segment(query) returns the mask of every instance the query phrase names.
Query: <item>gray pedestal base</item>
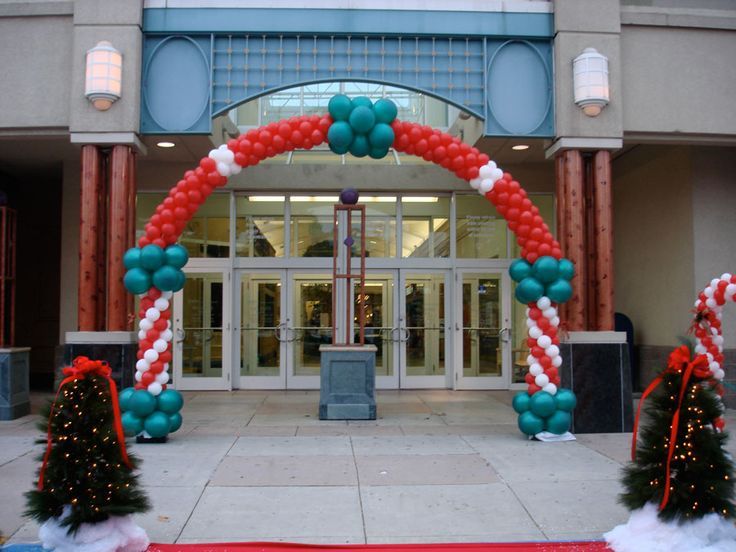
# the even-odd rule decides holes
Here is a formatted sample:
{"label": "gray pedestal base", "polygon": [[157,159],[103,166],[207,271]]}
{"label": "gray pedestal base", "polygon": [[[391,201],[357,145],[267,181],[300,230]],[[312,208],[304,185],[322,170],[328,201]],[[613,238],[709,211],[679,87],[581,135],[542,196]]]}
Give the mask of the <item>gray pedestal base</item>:
{"label": "gray pedestal base", "polygon": [[321,375],[319,417],[322,420],[376,420],[375,385],[375,359],[376,347],[372,345],[360,347],[345,347],[324,345],[320,347],[321,357]]}
{"label": "gray pedestal base", "polygon": [[0,420],[4,421],[11,420],[30,414],[29,381],[29,360],[30,348],[13,347],[0,349]]}

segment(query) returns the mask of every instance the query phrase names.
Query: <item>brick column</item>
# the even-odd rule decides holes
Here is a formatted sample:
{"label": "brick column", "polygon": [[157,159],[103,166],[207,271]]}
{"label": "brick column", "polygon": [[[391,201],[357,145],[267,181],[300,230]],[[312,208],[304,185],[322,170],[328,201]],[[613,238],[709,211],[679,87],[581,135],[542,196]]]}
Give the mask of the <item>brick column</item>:
{"label": "brick column", "polygon": [[83,145],[81,154],[80,230],[78,306],[78,330],[83,331],[94,331],[98,329],[98,273],[99,253],[98,235],[103,228],[99,227],[99,211],[100,203],[99,199],[102,183],[101,153],[98,147],[94,145]]}

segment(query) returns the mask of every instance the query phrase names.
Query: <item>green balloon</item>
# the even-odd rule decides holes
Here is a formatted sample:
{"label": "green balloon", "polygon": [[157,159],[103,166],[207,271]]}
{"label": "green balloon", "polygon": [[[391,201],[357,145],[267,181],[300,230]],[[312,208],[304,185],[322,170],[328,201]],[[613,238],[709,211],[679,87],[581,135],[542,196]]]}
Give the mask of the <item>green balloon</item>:
{"label": "green balloon", "polygon": [[352,109],[352,105],[351,101],[347,96],[340,94],[334,96],[329,100],[328,107],[328,112],[334,121],[347,121]]}
{"label": "green balloon", "polygon": [[178,430],[181,426],[183,421],[182,417],[180,413],[174,413],[169,415],[170,428],[170,432],[174,432]]}
{"label": "green balloon", "polygon": [[364,96],[360,96],[353,98],[351,103],[353,109],[360,107],[365,107],[373,109],[373,103],[368,97]]}
{"label": "green balloon", "polygon": [[525,278],[531,276],[532,272],[532,265],[522,258],[513,261],[510,266],[509,271],[510,276],[513,280],[517,282],[521,282]]}
{"label": "green balloon", "polygon": [[347,148],[352,142],[354,135],[352,127],[348,122],[342,121],[336,121],[328,128],[327,138],[330,145],[333,145],[337,148]]}
{"label": "green balloon", "polygon": [[123,427],[124,433],[128,436],[134,436],[142,432],[144,427],[143,424],[143,419],[136,415],[131,411],[127,411],[122,414],[121,418],[121,422]]}
{"label": "green balloon", "polygon": [[518,426],[521,432],[527,435],[532,436],[543,431],[544,429],[544,420],[530,411],[527,411],[519,415],[518,422]]}
{"label": "green balloon", "polygon": [[145,418],[155,410],[156,406],[156,399],[152,394],[145,390],[140,389],[134,391],[130,398],[128,403],[129,407],[129,411],[141,418]]}
{"label": "green balloon", "polygon": [[529,410],[530,406],[530,400],[531,398],[526,391],[522,391],[515,395],[512,401],[512,407],[519,415]]}
{"label": "green balloon", "polygon": [[157,410],[161,411],[167,414],[174,414],[180,411],[183,404],[183,397],[179,392],[171,388],[167,388],[158,395],[157,400]]}
{"label": "green balloon", "polygon": [[361,158],[367,156],[370,150],[370,145],[366,136],[362,135],[356,135],[352,142],[349,151],[353,156]]}
{"label": "green balloon", "polygon": [[145,293],[150,289],[152,281],[150,273],[142,268],[133,268],[128,270],[124,276],[123,281],[124,286],[130,293],[137,294],[141,294]]}
{"label": "green balloon", "polygon": [[185,284],[186,278],[184,271],[178,270],[177,273],[177,279],[175,287],[170,291],[172,291],[176,292],[182,290]]}
{"label": "green balloon", "polygon": [[168,414],[158,411],[154,411],[148,416],[146,418],[143,425],[146,432],[152,437],[157,438],[164,437],[169,433],[171,425]]}
{"label": "green balloon", "polygon": [[375,116],[371,107],[359,106],[354,108],[349,117],[349,123],[355,133],[360,134],[366,134],[371,131],[371,130],[375,124]]}
{"label": "green balloon", "polygon": [[398,113],[397,108],[393,101],[386,99],[379,99],[373,106],[377,122],[384,123],[390,125],[395,119]]}
{"label": "green balloon", "polygon": [[174,291],[179,280],[178,274],[182,271],[169,265],[165,265],[154,272],[152,280],[154,286],[161,291]]}
{"label": "green balloon", "polygon": [[575,266],[569,259],[563,258],[558,261],[558,265],[559,277],[569,281],[575,274]]}
{"label": "green balloon", "polygon": [[567,412],[572,412],[574,409],[577,403],[576,397],[573,391],[568,389],[558,389],[557,393],[555,396],[555,402],[558,409]]}
{"label": "green balloon", "polygon": [[572,296],[573,291],[571,284],[566,280],[562,279],[558,279],[546,286],[545,294],[552,301],[558,303],[563,303],[569,300]]}
{"label": "green balloon", "polygon": [[542,256],[536,260],[533,266],[533,275],[540,281],[544,283],[549,283],[554,281],[559,278],[558,261],[554,257],[548,256]]}
{"label": "green balloon", "polygon": [[376,159],[381,159],[385,157],[388,153],[388,148],[379,148],[371,147],[369,152],[368,154],[371,158]]}
{"label": "green balloon", "polygon": [[516,288],[515,293],[517,300],[524,304],[535,302],[543,296],[545,290],[543,285],[536,279],[530,276],[525,278],[519,282]]}
{"label": "green balloon", "polygon": [[530,411],[542,418],[546,418],[555,412],[556,408],[554,397],[550,394],[544,391],[539,391],[532,396],[530,402]]}
{"label": "green balloon", "polygon": [[174,244],[165,249],[165,254],[166,264],[174,267],[180,269],[184,267],[188,261],[189,256],[186,248],[178,244]]}
{"label": "green balloon", "polygon": [[328,146],[331,151],[336,154],[341,155],[348,153],[349,149],[349,146],[339,147],[332,143],[329,143]]}
{"label": "green balloon", "polygon": [[129,403],[131,397],[136,390],[132,387],[128,387],[120,391],[118,397],[118,401],[120,408],[123,412],[130,410]]}
{"label": "green balloon", "polygon": [[166,260],[164,250],[160,247],[153,244],[149,244],[141,249],[140,259],[141,267],[152,272],[163,266]]}
{"label": "green balloon", "polygon": [[559,435],[563,434],[569,430],[571,423],[571,413],[562,410],[558,410],[545,420],[545,429],[550,432]]}
{"label": "green balloon", "polygon": [[393,129],[388,124],[382,123],[377,123],[369,133],[369,140],[373,148],[388,149],[393,144],[395,137]]}
{"label": "green balloon", "polygon": [[127,250],[123,257],[123,263],[126,269],[139,268],[140,266],[140,256],[141,252],[140,248],[135,247]]}

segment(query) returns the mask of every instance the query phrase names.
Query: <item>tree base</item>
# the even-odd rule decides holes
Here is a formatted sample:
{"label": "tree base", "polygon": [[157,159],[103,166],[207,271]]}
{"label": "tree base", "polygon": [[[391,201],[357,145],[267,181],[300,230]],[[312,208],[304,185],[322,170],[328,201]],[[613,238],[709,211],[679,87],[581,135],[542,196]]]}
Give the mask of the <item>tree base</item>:
{"label": "tree base", "polygon": [[136,436],[136,443],[141,444],[157,444],[166,443],[168,439],[168,436],[160,437],[147,437],[141,434]]}
{"label": "tree base", "polygon": [[39,537],[44,548],[58,552],[144,552],[148,547],[150,542],[145,531],[134,522],[131,515],[125,516],[112,516],[104,522],[82,524],[76,533],[68,534],[68,527],[59,525],[62,518],[51,518],[42,525],[39,530]]}
{"label": "tree base", "polygon": [[648,502],[642,509],[633,511],[627,523],[616,527],[604,535],[607,544],[616,552],[669,552],[673,551],[704,552],[728,552],[733,550],[736,539],[736,527],[733,522],[714,513],[699,519],[689,520],[679,523],[675,521],[665,522],[659,519],[657,505]]}

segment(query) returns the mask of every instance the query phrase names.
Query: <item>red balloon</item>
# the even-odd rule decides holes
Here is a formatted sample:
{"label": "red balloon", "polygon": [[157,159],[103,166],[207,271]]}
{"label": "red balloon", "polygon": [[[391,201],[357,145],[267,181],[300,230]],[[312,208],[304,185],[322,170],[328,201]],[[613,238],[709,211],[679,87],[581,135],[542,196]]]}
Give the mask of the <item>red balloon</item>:
{"label": "red balloon", "polygon": [[212,159],[208,157],[203,157],[200,161],[199,166],[206,172],[210,172],[216,170],[216,162]]}
{"label": "red balloon", "polygon": [[428,137],[427,140],[429,147],[433,150],[439,146],[440,146],[441,142],[440,138],[438,134],[433,133],[433,134]]}
{"label": "red balloon", "polygon": [[171,351],[167,350],[159,354],[159,360],[163,363],[170,363],[172,359],[172,356]]}
{"label": "red balloon", "polygon": [[416,155],[421,156],[427,151],[429,147],[428,144],[427,140],[423,139],[422,139],[415,143],[415,151]]}
{"label": "red balloon", "polygon": [[310,122],[304,121],[299,124],[298,130],[305,136],[309,136],[312,132],[314,129],[313,130],[313,126]]}
{"label": "red balloon", "polygon": [[188,203],[187,208],[188,212],[192,215],[198,210],[199,206],[199,204],[193,202],[189,202],[191,203]]}
{"label": "red balloon", "polygon": [[161,218],[159,214],[153,214],[149,220],[149,224],[154,226],[159,227],[161,226],[162,222]]}
{"label": "red balloon", "polygon": [[551,366],[545,370],[545,374],[551,379],[549,380],[557,379],[559,376],[557,367]]}
{"label": "red balloon", "polygon": [[147,371],[142,374],[140,383],[144,385],[144,386],[148,386],[149,385],[155,381],[155,374],[154,374],[149,371],[151,370]]}
{"label": "red balloon", "polygon": [[445,147],[440,145],[434,148],[434,152],[433,154],[435,159],[439,162],[446,158],[447,156],[447,152]]}
{"label": "red balloon", "polygon": [[305,138],[301,147],[307,150],[311,149],[314,146],[309,138]]}
{"label": "red balloon", "polygon": [[[465,160],[463,156],[458,154],[459,155],[454,156],[452,162],[452,166],[454,170],[458,170],[463,168],[465,165]],[[448,149],[448,154],[449,152],[449,147]]]}
{"label": "red balloon", "polygon": [[428,149],[428,150],[423,153],[425,154],[422,154],[422,158],[426,161],[431,162],[434,160],[433,157],[433,151],[432,149]]}
{"label": "red balloon", "polygon": [[396,136],[394,143],[394,147],[399,151],[405,151],[410,144],[410,137],[406,134],[402,134]]}
{"label": "red balloon", "polygon": [[[466,175],[468,179],[469,180],[476,179],[479,175],[479,168],[476,166],[468,166],[467,168]],[[467,164],[467,159],[466,161],[466,166]]]}
{"label": "red balloon", "polygon": [[139,390],[145,389],[147,387],[141,383],[137,382],[134,386],[134,389]]}
{"label": "red balloon", "polygon": [[176,228],[174,224],[172,223],[164,223],[161,228],[162,234],[164,237],[169,236],[174,236],[176,233]]}
{"label": "red balloon", "polygon": [[150,225],[146,230],[146,235],[152,242],[154,241],[161,236],[161,229],[155,226]]}
{"label": "red balloon", "polygon": [[524,378],[526,383],[529,385],[533,384],[535,380],[535,378],[532,374],[527,372]]}
{"label": "red balloon", "polygon": [[152,240],[152,242],[153,244],[158,246],[162,248],[162,249],[166,247],[167,244],[166,243],[163,239],[159,238]]}
{"label": "red balloon", "polygon": [[480,166],[485,165],[490,161],[490,157],[486,154],[485,153],[481,153],[479,154],[478,155],[478,162]]}
{"label": "red balloon", "polygon": [[[154,301],[160,297],[162,293],[161,291],[156,288],[151,288],[146,294],[146,298],[147,298],[152,301]],[[144,300],[146,305],[149,301],[145,301],[145,297],[142,301],[142,304]],[[153,303],[151,301],[150,306],[153,306]],[[145,307],[148,308],[150,307]]]}
{"label": "red balloon", "polygon": [[524,213],[522,213],[519,219],[520,223],[516,231],[517,238],[524,238],[528,237],[531,230],[531,227],[527,224],[522,224],[522,220]]}
{"label": "red balloon", "polygon": [[533,338],[529,337],[528,339],[527,337],[527,346],[531,349],[537,347],[537,340]]}
{"label": "red balloon", "polygon": [[540,358],[544,356],[545,356],[545,351],[542,347],[535,346],[531,348],[530,353],[530,354],[536,358]]}
{"label": "red balloon", "polygon": [[562,257],[562,252],[560,248],[558,247],[553,247],[552,250],[551,254],[555,259],[560,260]]}
{"label": "red balloon", "polygon": [[[506,214],[506,218],[508,221],[515,222],[517,227],[518,225],[518,221],[520,214],[520,212],[518,208],[509,208]],[[512,231],[515,231],[515,228],[513,228]]]}
{"label": "red balloon", "polygon": [[531,252],[527,254],[526,259],[529,263],[533,264],[539,257],[539,254],[536,252]]}
{"label": "red balloon", "polygon": [[237,151],[238,145],[238,139],[229,139],[227,143],[227,148],[233,152]]}
{"label": "red balloon", "polygon": [[547,243],[543,243],[541,244],[540,244],[537,251],[540,256],[547,256],[551,255],[552,249],[552,247]]}
{"label": "red balloon", "polygon": [[208,183],[213,186],[217,186],[219,184],[221,175],[216,171],[215,171],[208,173],[207,178]]}
{"label": "red balloon", "polygon": [[286,149],[287,144],[286,140],[279,134],[273,135],[272,147],[276,153],[283,153]]}
{"label": "red balloon", "polygon": [[508,228],[513,232],[515,232],[518,226],[518,222],[513,220],[509,220],[507,224]]}
{"label": "red balloon", "polygon": [[175,218],[180,221],[185,221],[189,219],[189,212],[186,208],[182,207],[177,207],[174,211]]}
{"label": "red balloon", "polygon": [[495,182],[494,186],[494,190],[498,192],[499,194],[506,193],[508,196],[508,183],[503,180],[499,180]]}
{"label": "red balloon", "polygon": [[169,209],[173,209],[175,207],[175,203],[174,202],[173,197],[167,197],[163,200],[162,204],[165,208]]}
{"label": "red balloon", "polygon": [[324,133],[320,130],[315,128],[309,136],[309,138],[314,145],[318,145],[324,142],[325,138],[325,137]]}
{"label": "red balloon", "polygon": [[168,325],[167,326],[167,321],[164,319],[159,318],[159,319],[154,322],[154,328],[160,332],[162,332],[167,329]]}
{"label": "red balloon", "polygon": [[517,208],[517,209],[521,206],[522,198],[518,193],[511,193],[510,191],[509,202],[509,206],[512,207]]}
{"label": "red balloon", "polygon": [[190,203],[195,203],[199,204],[203,202],[204,198],[198,190],[188,191],[187,195]]}
{"label": "red balloon", "polygon": [[152,343],[149,339],[139,340],[139,348],[140,348],[144,351],[146,351],[152,348]]}
{"label": "red balloon", "polygon": [[415,144],[421,140],[422,140],[423,136],[421,129],[417,126],[413,126],[409,132],[409,136],[411,144]]}
{"label": "red balloon", "polygon": [[460,155],[460,148],[455,142],[451,143],[447,146],[447,152],[450,157],[454,159],[455,158]]}
{"label": "red balloon", "polygon": [[[260,142],[255,142],[252,146],[252,154],[258,158],[263,159],[266,155],[266,144]],[[270,146],[270,138],[268,144]],[[269,138],[271,133],[268,133]]]}
{"label": "red balloon", "polygon": [[149,330],[146,333],[146,339],[152,342],[156,341],[159,337],[160,334],[159,331],[154,328]]}
{"label": "red balloon", "polygon": [[290,140],[292,144],[296,147],[301,147],[304,142],[304,138],[303,134],[299,131],[298,130],[294,130],[291,135]]}
{"label": "red balloon", "polygon": [[521,187],[518,181],[512,180],[509,183],[509,193],[518,193],[521,189]]}
{"label": "red balloon", "polygon": [[529,318],[533,320],[538,320],[541,316],[542,318],[542,312],[539,308],[535,306],[536,307],[531,307],[529,310]]}
{"label": "red balloon", "polygon": [[537,325],[543,332],[547,332],[546,331],[550,326],[549,320],[543,317],[542,317],[537,320]]}
{"label": "red balloon", "polygon": [[552,367],[551,358],[549,357],[546,354],[541,356],[538,359],[538,363],[546,370]]}
{"label": "red balloon", "polygon": [[446,156],[447,157],[442,158],[439,163],[443,168],[449,169],[452,161],[450,157]]}
{"label": "red balloon", "polygon": [[148,371],[149,372],[155,375],[160,373],[163,371],[164,365],[161,361],[157,361],[153,363],[152,363]]}
{"label": "red balloon", "polygon": [[244,154],[240,152],[236,152],[234,156],[234,160],[239,166],[243,167],[247,166],[248,157]]}
{"label": "red balloon", "polygon": [[532,395],[542,390],[543,389],[535,384],[530,384],[527,391],[529,395]]}
{"label": "red balloon", "polygon": [[497,191],[496,202],[497,206],[508,206],[509,194],[505,192],[499,191]]}

